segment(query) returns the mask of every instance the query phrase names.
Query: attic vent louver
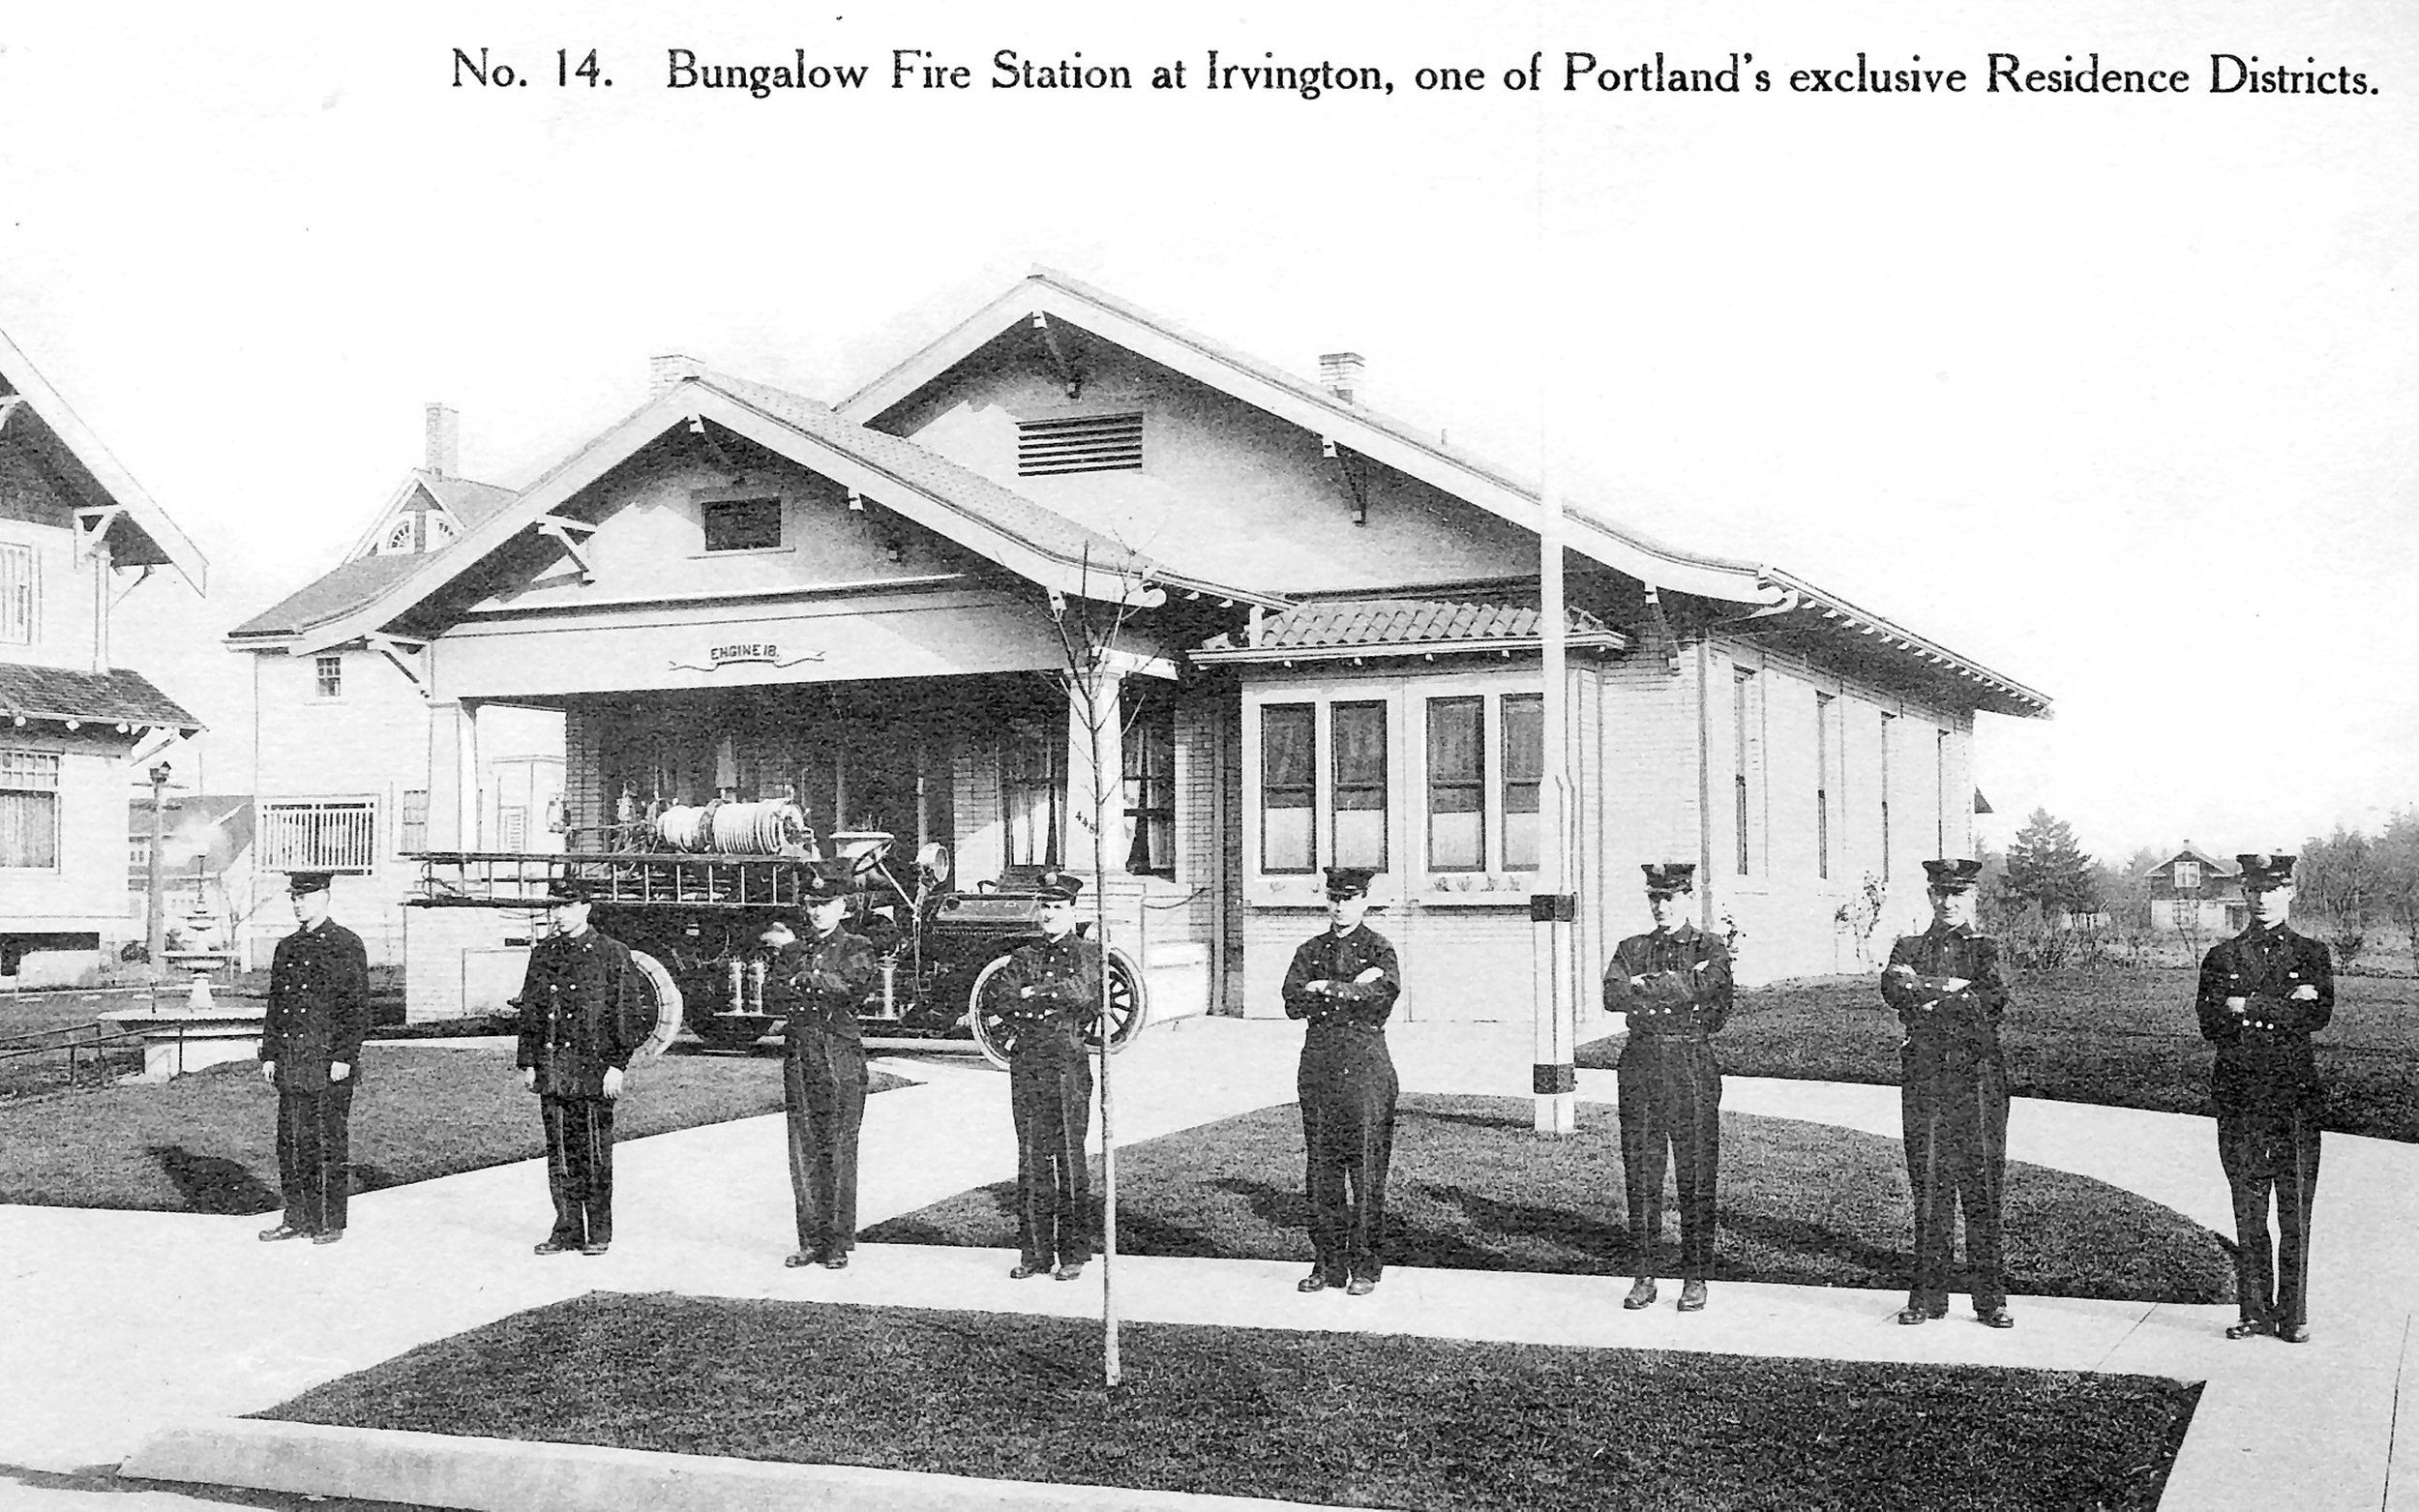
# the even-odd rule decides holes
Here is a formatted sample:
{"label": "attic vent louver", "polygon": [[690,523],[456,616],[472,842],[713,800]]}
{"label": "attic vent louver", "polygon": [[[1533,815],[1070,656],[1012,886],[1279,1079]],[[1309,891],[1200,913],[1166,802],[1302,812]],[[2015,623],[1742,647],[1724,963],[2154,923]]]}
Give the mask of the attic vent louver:
{"label": "attic vent louver", "polygon": [[1018,436],[1018,475],[1025,476],[1117,470],[1140,470],[1143,465],[1143,415],[1132,413],[1044,419],[1020,422]]}

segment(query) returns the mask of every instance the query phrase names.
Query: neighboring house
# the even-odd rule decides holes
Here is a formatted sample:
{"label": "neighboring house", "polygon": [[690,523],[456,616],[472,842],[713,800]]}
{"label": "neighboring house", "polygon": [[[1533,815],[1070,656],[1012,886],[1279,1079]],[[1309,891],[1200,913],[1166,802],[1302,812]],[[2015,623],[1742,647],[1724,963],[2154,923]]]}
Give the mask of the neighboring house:
{"label": "neighboring house", "polygon": [[127,791],[145,764],[202,726],[139,671],[112,666],[108,621],[114,605],[159,568],[172,569],[201,593],[207,566],[201,554],[5,336],[0,336],[0,980],[12,985],[75,981],[86,977],[132,930],[120,870]]}
{"label": "neighboring house", "polygon": [[[370,519],[339,567],[227,634],[228,645],[254,657],[257,863],[240,905],[247,965],[264,963],[277,938],[294,927],[281,901],[285,871],[308,868],[335,872],[334,912],[363,938],[373,963],[401,963],[404,923],[402,904],[418,874],[408,855],[427,847],[430,707],[422,644],[414,637],[373,634],[298,651],[300,637],[366,594],[402,579],[504,508],[512,491],[459,476],[459,419],[452,409],[433,403],[426,412],[426,456]],[[523,849],[558,845],[561,724],[552,712],[499,713],[491,722],[492,748],[478,773],[491,833],[518,835]]]}
{"label": "neighboring house", "polygon": [[[254,804],[250,795],[170,795],[160,824],[164,918],[167,931],[186,932],[195,914],[207,916],[222,942],[233,940],[248,908],[255,906],[253,881]],[[148,903],[153,836],[151,798],[130,800],[128,887],[131,900],[130,934],[134,939],[148,939]]]}
{"label": "neighboring house", "polygon": [[2239,871],[2234,865],[2204,853],[2186,843],[2184,848],[2146,874],[2151,926],[2158,932],[2210,935],[2237,934],[2247,926],[2248,914]]}
{"label": "neighboring house", "polygon": [[[1320,866],[1376,867],[1382,927],[1401,951],[1407,1019],[1529,1016],[1543,763],[1537,492],[1503,469],[1358,403],[1359,358],[1339,353],[1311,384],[1056,274],[1038,272],[835,408],[680,358],[656,359],[652,396],[439,553],[412,558],[279,634],[301,662],[356,644],[409,656],[433,700],[427,824],[432,848],[477,848],[494,840],[488,805],[463,784],[504,706],[560,710],[573,848],[599,847],[621,814],[715,798],[795,798],[819,831],[872,828],[949,845],[969,887],[1091,861],[1080,798],[1089,769],[1122,774],[1104,886],[1124,938],[1150,959],[1200,962],[1215,1007],[1269,1015],[1293,946],[1323,925]],[[1848,967],[1856,948],[1835,917],[1869,873],[1888,883],[1890,919],[1919,915],[1926,857],[1970,853],[1975,714],[2044,715],[2046,697],[1779,569],[1660,546],[1576,499],[1566,518],[1568,697],[1581,978],[1644,919],[1640,863],[1697,861],[1699,918],[1740,932],[1746,980]],[[477,909],[411,910],[405,986],[415,1019],[487,1005],[523,922]],[[1070,711],[1054,604],[1128,610],[1112,655],[1123,717],[1094,744]]]}

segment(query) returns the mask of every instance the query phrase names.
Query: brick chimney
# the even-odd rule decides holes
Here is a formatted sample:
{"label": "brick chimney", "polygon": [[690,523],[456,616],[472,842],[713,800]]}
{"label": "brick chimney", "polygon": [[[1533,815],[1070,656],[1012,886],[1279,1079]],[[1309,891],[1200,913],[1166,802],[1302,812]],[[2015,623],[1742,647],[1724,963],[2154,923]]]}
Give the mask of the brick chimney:
{"label": "brick chimney", "polygon": [[455,410],[439,402],[429,402],[425,409],[424,468],[437,477],[454,477],[459,475],[459,416]]}
{"label": "brick chimney", "polygon": [[652,356],[649,360],[649,397],[660,394],[685,378],[700,375],[706,367],[701,360],[683,354],[669,353]]}
{"label": "brick chimney", "polygon": [[1359,353],[1347,351],[1323,354],[1320,358],[1320,386],[1346,402],[1359,402],[1359,396],[1365,388],[1365,360]]}

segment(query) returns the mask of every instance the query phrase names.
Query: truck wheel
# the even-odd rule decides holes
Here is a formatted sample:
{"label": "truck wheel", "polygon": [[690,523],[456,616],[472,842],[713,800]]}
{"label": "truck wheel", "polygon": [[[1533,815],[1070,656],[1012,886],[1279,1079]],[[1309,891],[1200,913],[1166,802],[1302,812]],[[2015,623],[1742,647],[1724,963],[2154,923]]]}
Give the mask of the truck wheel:
{"label": "truck wheel", "polygon": [[[1127,954],[1114,946],[1104,953],[1108,983],[1111,1053],[1121,1052],[1147,1024],[1147,992],[1141,970]],[[993,1067],[1006,1069],[1014,1041],[1014,1028],[989,999],[988,988],[1009,959],[1005,955],[988,964],[973,981],[969,995],[969,1015],[977,1046]],[[1100,1043],[1096,1032],[1088,1038],[1095,1052]]]}
{"label": "truck wheel", "polygon": [[650,992],[655,1009],[655,1025],[637,1054],[651,1055],[661,1053],[671,1043],[683,1023],[684,1008],[682,996],[669,971],[652,956],[633,949],[631,957]]}

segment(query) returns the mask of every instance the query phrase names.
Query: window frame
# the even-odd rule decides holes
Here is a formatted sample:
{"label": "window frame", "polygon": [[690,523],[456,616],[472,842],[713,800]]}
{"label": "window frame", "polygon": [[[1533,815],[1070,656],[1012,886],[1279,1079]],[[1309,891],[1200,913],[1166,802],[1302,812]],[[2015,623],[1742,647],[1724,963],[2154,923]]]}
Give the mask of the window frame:
{"label": "window frame", "polygon": [[0,799],[21,798],[45,800],[39,804],[28,804],[28,811],[45,815],[47,860],[12,860],[0,849],[0,875],[60,871],[62,864],[61,794],[65,777],[64,753],[24,747],[0,747]]}
{"label": "window frame", "polygon": [[[1120,691],[1120,775],[1119,799],[1130,837],[1122,867],[1125,875],[1174,879],[1179,862],[1180,845],[1177,820],[1180,808],[1175,699],[1159,688],[1136,687],[1130,679]],[[1164,834],[1164,865],[1151,865],[1154,834]],[[1150,771],[1150,756],[1164,751],[1165,771]],[[1153,804],[1154,788],[1165,801]]]}
{"label": "window frame", "polygon": [[343,652],[324,652],[314,655],[313,700],[318,702],[342,701],[344,696],[343,658]]}
{"label": "window frame", "polygon": [[[0,566],[0,644],[31,646],[41,639],[41,553],[33,543],[0,540],[0,563],[18,558],[23,564],[22,584],[10,582],[7,571]],[[20,608],[22,624],[17,624]]]}
{"label": "window frame", "polygon": [[[777,495],[707,499],[699,503],[702,555],[722,556],[756,551],[773,551],[783,549],[787,539],[785,513],[781,496]],[[716,544],[716,522],[719,518],[726,519],[740,512],[762,512],[769,515],[771,528],[769,540],[749,539],[735,543]]]}
{"label": "window frame", "polygon": [[[1421,769],[1419,774],[1421,851],[1425,870],[1434,873],[1484,873],[1501,841],[1489,819],[1488,788],[1490,772],[1504,763],[1488,761],[1490,737],[1486,696],[1481,693],[1430,694],[1421,698]],[[1475,765],[1470,772],[1443,779],[1437,772],[1439,710],[1448,708],[1476,713]],[[1448,864],[1438,859],[1437,820],[1446,815],[1476,815],[1478,851],[1473,862]],[[1437,804],[1441,789],[1477,798],[1474,807],[1444,810]]]}

